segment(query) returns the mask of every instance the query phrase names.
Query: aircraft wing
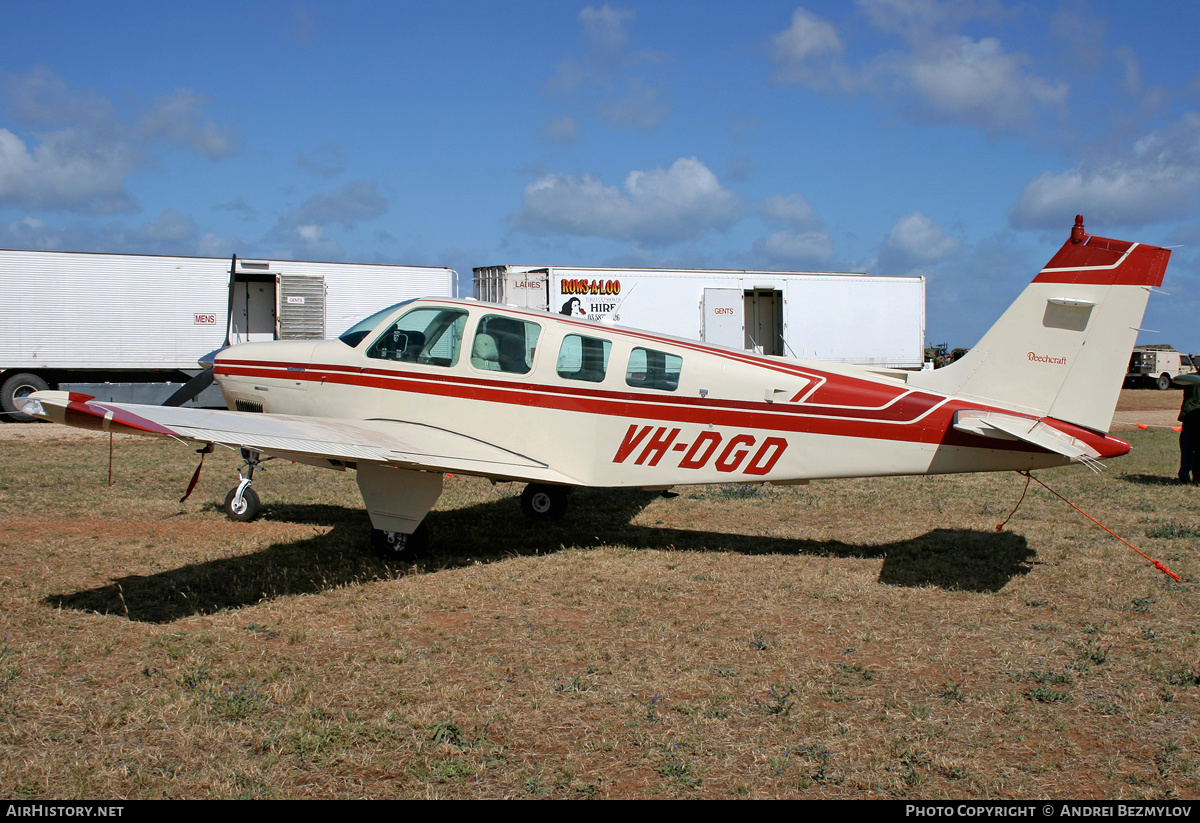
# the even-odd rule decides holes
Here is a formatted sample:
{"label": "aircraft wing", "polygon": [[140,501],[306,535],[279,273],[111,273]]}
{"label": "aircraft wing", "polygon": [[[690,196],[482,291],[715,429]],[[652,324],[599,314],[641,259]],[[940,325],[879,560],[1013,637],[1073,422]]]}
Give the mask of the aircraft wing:
{"label": "aircraft wing", "polygon": [[487,442],[428,425],[389,419],[354,420],[103,402],[79,394],[57,391],[39,391],[23,399],[28,413],[41,419],[82,428],[164,437],[249,449],[285,459],[331,467],[364,461],[417,470],[464,473],[494,478],[577,485],[572,478],[531,457],[497,447]]}
{"label": "aircraft wing", "polygon": [[1048,425],[1039,420],[996,412],[977,410],[961,410],[956,412],[953,427],[958,431],[973,435],[997,439],[1022,441],[1067,457],[1073,461],[1080,462],[1097,472],[1101,470],[1100,453],[1082,441]]}

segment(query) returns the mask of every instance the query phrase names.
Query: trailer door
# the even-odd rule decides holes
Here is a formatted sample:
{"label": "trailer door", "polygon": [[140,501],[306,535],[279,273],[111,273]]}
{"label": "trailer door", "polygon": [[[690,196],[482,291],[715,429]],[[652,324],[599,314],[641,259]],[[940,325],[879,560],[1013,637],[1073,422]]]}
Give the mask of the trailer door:
{"label": "trailer door", "polygon": [[703,342],[735,348],[742,348],[744,339],[744,304],[742,289],[716,288],[704,288],[701,307],[701,333]]}
{"label": "trailer door", "polygon": [[276,339],[276,277],[270,274],[239,272],[234,275],[232,286],[229,343],[234,344],[245,342],[268,341]]}
{"label": "trailer door", "polygon": [[784,354],[783,292],[770,287],[756,287],[744,291],[745,331],[744,345],[746,349],[762,354],[779,356]]}
{"label": "trailer door", "polygon": [[296,275],[280,274],[279,279],[279,339],[290,340],[302,339],[322,340],[326,338],[326,325],[325,300],[326,294],[325,277],[321,275]]}
{"label": "trailer door", "polygon": [[503,302],[508,305],[549,311],[549,269],[505,273],[505,293]]}

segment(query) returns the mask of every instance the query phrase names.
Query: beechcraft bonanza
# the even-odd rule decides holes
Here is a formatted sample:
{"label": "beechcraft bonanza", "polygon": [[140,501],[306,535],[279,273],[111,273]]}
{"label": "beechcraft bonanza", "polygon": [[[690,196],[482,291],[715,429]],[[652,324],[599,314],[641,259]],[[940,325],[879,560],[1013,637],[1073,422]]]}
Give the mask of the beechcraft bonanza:
{"label": "beechcraft bonanza", "polygon": [[439,498],[446,472],[526,483],[522,505],[530,517],[560,518],[573,487],[636,487],[665,490],[678,485],[729,483],[805,484],[809,479],[1023,470],[1097,461],[1128,453],[1130,445],[1107,435],[1128,360],[1151,290],[1161,285],[1170,252],[1162,248],[1088,235],[1079,216],[1068,240],[973,350],[951,366],[927,372],[890,371],[766,356],[563,316],[467,300],[419,299],[392,306],[360,322],[334,341],[244,343],[218,352],[210,365],[230,411],[99,402],[86,395],[40,390],[23,401],[27,414],[78,427],[157,436],[240,449],[249,468],[225,501],[231,517],[245,521],[258,513],[259,501],[250,484],[256,464],[273,457],[339,470],[353,469],[372,524],[372,543],[383,555],[414,555],[428,544],[423,519]]}

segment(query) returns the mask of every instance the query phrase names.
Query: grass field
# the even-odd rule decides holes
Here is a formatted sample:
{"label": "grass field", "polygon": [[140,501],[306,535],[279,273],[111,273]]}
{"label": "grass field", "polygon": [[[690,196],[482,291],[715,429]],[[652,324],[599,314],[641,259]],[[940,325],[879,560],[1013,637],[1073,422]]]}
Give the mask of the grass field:
{"label": "grass field", "polygon": [[669,500],[644,492],[578,491],[567,519],[550,527],[525,523],[513,487],[455,476],[430,520],[435,550],[419,567],[389,566],[364,552],[369,528],[352,475],[272,464],[255,480],[267,509],[258,523],[231,524],[218,510],[238,463],[229,453],[211,455],[191,500],[177,503],[198,459],[179,444],[118,436],[110,487],[107,438],[58,437],[65,430],[41,425],[0,443],[0,790],[5,798],[279,797],[1090,798],[1200,797],[1200,647],[1196,632],[1200,491],[1171,484],[1177,463],[1176,434],[1160,428],[1123,434],[1136,448],[1097,476],[1078,466],[1037,475],[1183,578],[1174,581],[1035,485],[1003,532],[995,531],[1020,497],[1025,479],[1015,474],[818,482],[804,488],[698,487]]}

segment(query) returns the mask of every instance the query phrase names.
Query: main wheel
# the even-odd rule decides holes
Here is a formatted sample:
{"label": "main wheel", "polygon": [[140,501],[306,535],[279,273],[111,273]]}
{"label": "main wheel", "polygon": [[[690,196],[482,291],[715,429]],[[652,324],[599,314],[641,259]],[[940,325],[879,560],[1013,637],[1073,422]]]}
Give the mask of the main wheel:
{"label": "main wheel", "polygon": [[527,518],[537,521],[551,521],[561,519],[565,514],[568,502],[569,491],[568,487],[535,483],[527,485],[521,495],[522,510]]}
{"label": "main wheel", "polygon": [[36,422],[35,418],[21,411],[16,401],[38,391],[47,390],[49,387],[46,381],[34,374],[26,373],[18,373],[5,380],[0,390],[0,406],[7,415],[8,419],[19,422]]}
{"label": "main wheel", "polygon": [[1170,389],[1171,385],[1171,378],[1169,374],[1163,373],[1156,379],[1155,384],[1158,390],[1165,391]]}
{"label": "main wheel", "polygon": [[243,492],[241,501],[234,501],[237,493],[236,488],[230,490],[225,499],[224,509],[229,519],[238,522],[248,522],[254,519],[261,511],[261,503],[258,495],[249,485]]}
{"label": "main wheel", "polygon": [[427,552],[429,545],[429,530],[423,521],[413,533],[408,535],[398,532],[372,529],[371,536],[372,549],[376,554],[385,559],[412,562]]}

